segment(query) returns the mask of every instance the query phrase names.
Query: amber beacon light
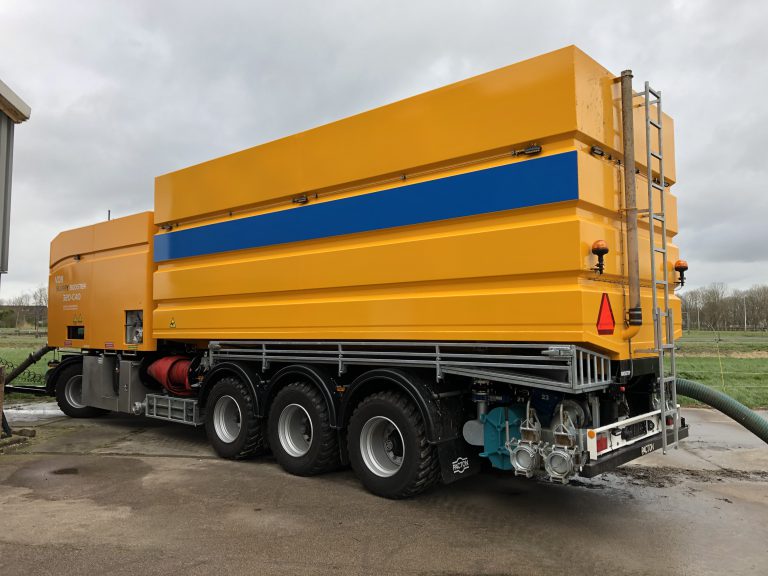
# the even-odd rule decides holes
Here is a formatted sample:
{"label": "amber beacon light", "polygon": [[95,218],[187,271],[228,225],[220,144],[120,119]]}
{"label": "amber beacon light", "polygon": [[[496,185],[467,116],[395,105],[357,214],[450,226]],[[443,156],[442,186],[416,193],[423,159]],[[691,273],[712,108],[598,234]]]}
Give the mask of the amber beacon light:
{"label": "amber beacon light", "polygon": [[598,260],[593,270],[600,274],[604,273],[604,257],[609,251],[607,244],[604,240],[597,240],[592,244],[591,253],[597,256]]}
{"label": "amber beacon light", "polygon": [[679,275],[679,286],[683,287],[685,283],[685,273],[688,269],[688,263],[684,260],[677,260],[674,265],[674,269]]}

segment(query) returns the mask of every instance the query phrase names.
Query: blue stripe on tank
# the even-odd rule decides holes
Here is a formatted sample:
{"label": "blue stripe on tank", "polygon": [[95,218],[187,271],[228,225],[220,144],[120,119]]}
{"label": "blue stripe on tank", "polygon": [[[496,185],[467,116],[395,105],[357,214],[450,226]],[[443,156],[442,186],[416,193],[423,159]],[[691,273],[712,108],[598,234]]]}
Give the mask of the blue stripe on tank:
{"label": "blue stripe on tank", "polygon": [[156,235],[154,239],[154,260],[158,262],[181,258],[317,239],[438,221],[578,199],[577,154],[573,151],[550,156],[481,170],[332,201],[311,204],[269,213]]}

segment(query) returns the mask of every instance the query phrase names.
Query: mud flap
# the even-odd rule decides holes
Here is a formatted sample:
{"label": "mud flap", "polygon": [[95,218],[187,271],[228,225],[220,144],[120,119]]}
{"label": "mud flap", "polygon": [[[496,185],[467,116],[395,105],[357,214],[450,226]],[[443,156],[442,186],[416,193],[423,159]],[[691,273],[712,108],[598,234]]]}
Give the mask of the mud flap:
{"label": "mud flap", "polygon": [[477,474],[481,469],[481,459],[478,454],[478,447],[469,446],[462,438],[444,442],[437,445],[438,455],[440,461],[442,481],[445,485]]}

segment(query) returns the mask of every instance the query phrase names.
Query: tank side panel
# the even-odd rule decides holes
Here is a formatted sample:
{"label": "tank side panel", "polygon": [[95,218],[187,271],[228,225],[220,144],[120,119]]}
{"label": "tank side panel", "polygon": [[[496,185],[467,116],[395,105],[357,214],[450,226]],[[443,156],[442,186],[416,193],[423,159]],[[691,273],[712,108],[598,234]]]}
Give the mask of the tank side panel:
{"label": "tank side panel", "polygon": [[[618,354],[621,345],[596,334],[592,309],[585,323],[580,279],[589,266],[589,248],[582,239],[585,211],[578,209],[578,166],[592,159],[574,151],[575,141],[570,140],[549,151],[552,155],[578,155],[573,165],[572,200],[426,222],[414,225],[386,227],[358,233],[230,251],[221,251],[184,258],[159,259],[155,280],[155,337],[174,339],[232,338],[506,340],[597,342]],[[467,189],[474,205],[481,205],[487,189]],[[537,197],[548,181],[546,173],[541,173],[530,193]],[[549,166],[546,158],[525,161],[531,166]],[[522,190],[507,186],[505,195],[520,194]],[[612,219],[604,217],[603,226],[613,225]],[[443,207],[436,203],[433,209],[441,215]],[[433,177],[436,186],[448,180]],[[494,166],[472,167],[479,172]]]}
{"label": "tank side panel", "polygon": [[574,97],[574,47],[569,47],[292,136],[158,177],[155,194],[155,221],[158,225],[287,199],[302,194],[400,176],[404,173],[446,164],[571,132],[576,128]]}
{"label": "tank side panel", "polygon": [[[621,338],[625,307],[621,174],[615,164],[589,154],[586,143],[573,139],[553,147],[552,154],[577,150],[578,200],[542,205],[351,234],[159,261],[154,283],[156,338],[183,339],[243,338],[492,340],[572,342],[597,346],[619,357],[629,357],[629,343]],[[608,293],[617,323],[614,335],[598,335],[596,324],[602,293]],[[595,239],[605,239],[612,250],[606,258],[606,274],[600,278],[590,269],[595,265],[590,246]],[[635,340],[635,349],[647,345],[653,334],[647,326]],[[650,292],[646,289],[644,305],[650,314]],[[648,257],[642,277],[649,279]]]}
{"label": "tank side panel", "polygon": [[[253,250],[229,255],[201,257],[186,261],[183,266],[160,266],[155,276],[155,298],[159,301],[240,296],[250,294],[262,294],[358,288],[449,281],[457,283],[482,278],[510,278],[521,273],[543,275],[578,269],[580,255],[576,245],[563,246],[559,239],[576,237],[579,226],[571,207],[545,213],[531,209],[513,214],[478,216],[459,223],[423,225],[413,229],[373,233],[312,245],[296,245],[273,250]],[[538,226],[525,225],[532,219],[538,220]],[[514,248],[536,245],[536,249]]]}
{"label": "tank side panel", "polygon": [[549,205],[578,198],[576,152],[570,151],[528,161],[504,161],[478,169],[442,174],[438,177],[402,180],[395,186],[381,187],[362,194],[308,201],[305,205],[224,220],[158,234],[155,238],[155,260],[159,262],[201,255],[316,240],[391,229],[528,207]]}

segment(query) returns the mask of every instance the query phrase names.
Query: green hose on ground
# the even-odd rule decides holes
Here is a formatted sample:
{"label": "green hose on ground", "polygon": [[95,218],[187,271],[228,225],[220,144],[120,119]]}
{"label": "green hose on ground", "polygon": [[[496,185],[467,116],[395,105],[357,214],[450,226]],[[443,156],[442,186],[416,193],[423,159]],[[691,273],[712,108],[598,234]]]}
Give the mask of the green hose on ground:
{"label": "green hose on ground", "polygon": [[722,412],[756,435],[768,444],[768,421],[739,402],[723,393],[697,382],[684,379],[677,377],[676,386],[678,395],[685,396],[706,404]]}

